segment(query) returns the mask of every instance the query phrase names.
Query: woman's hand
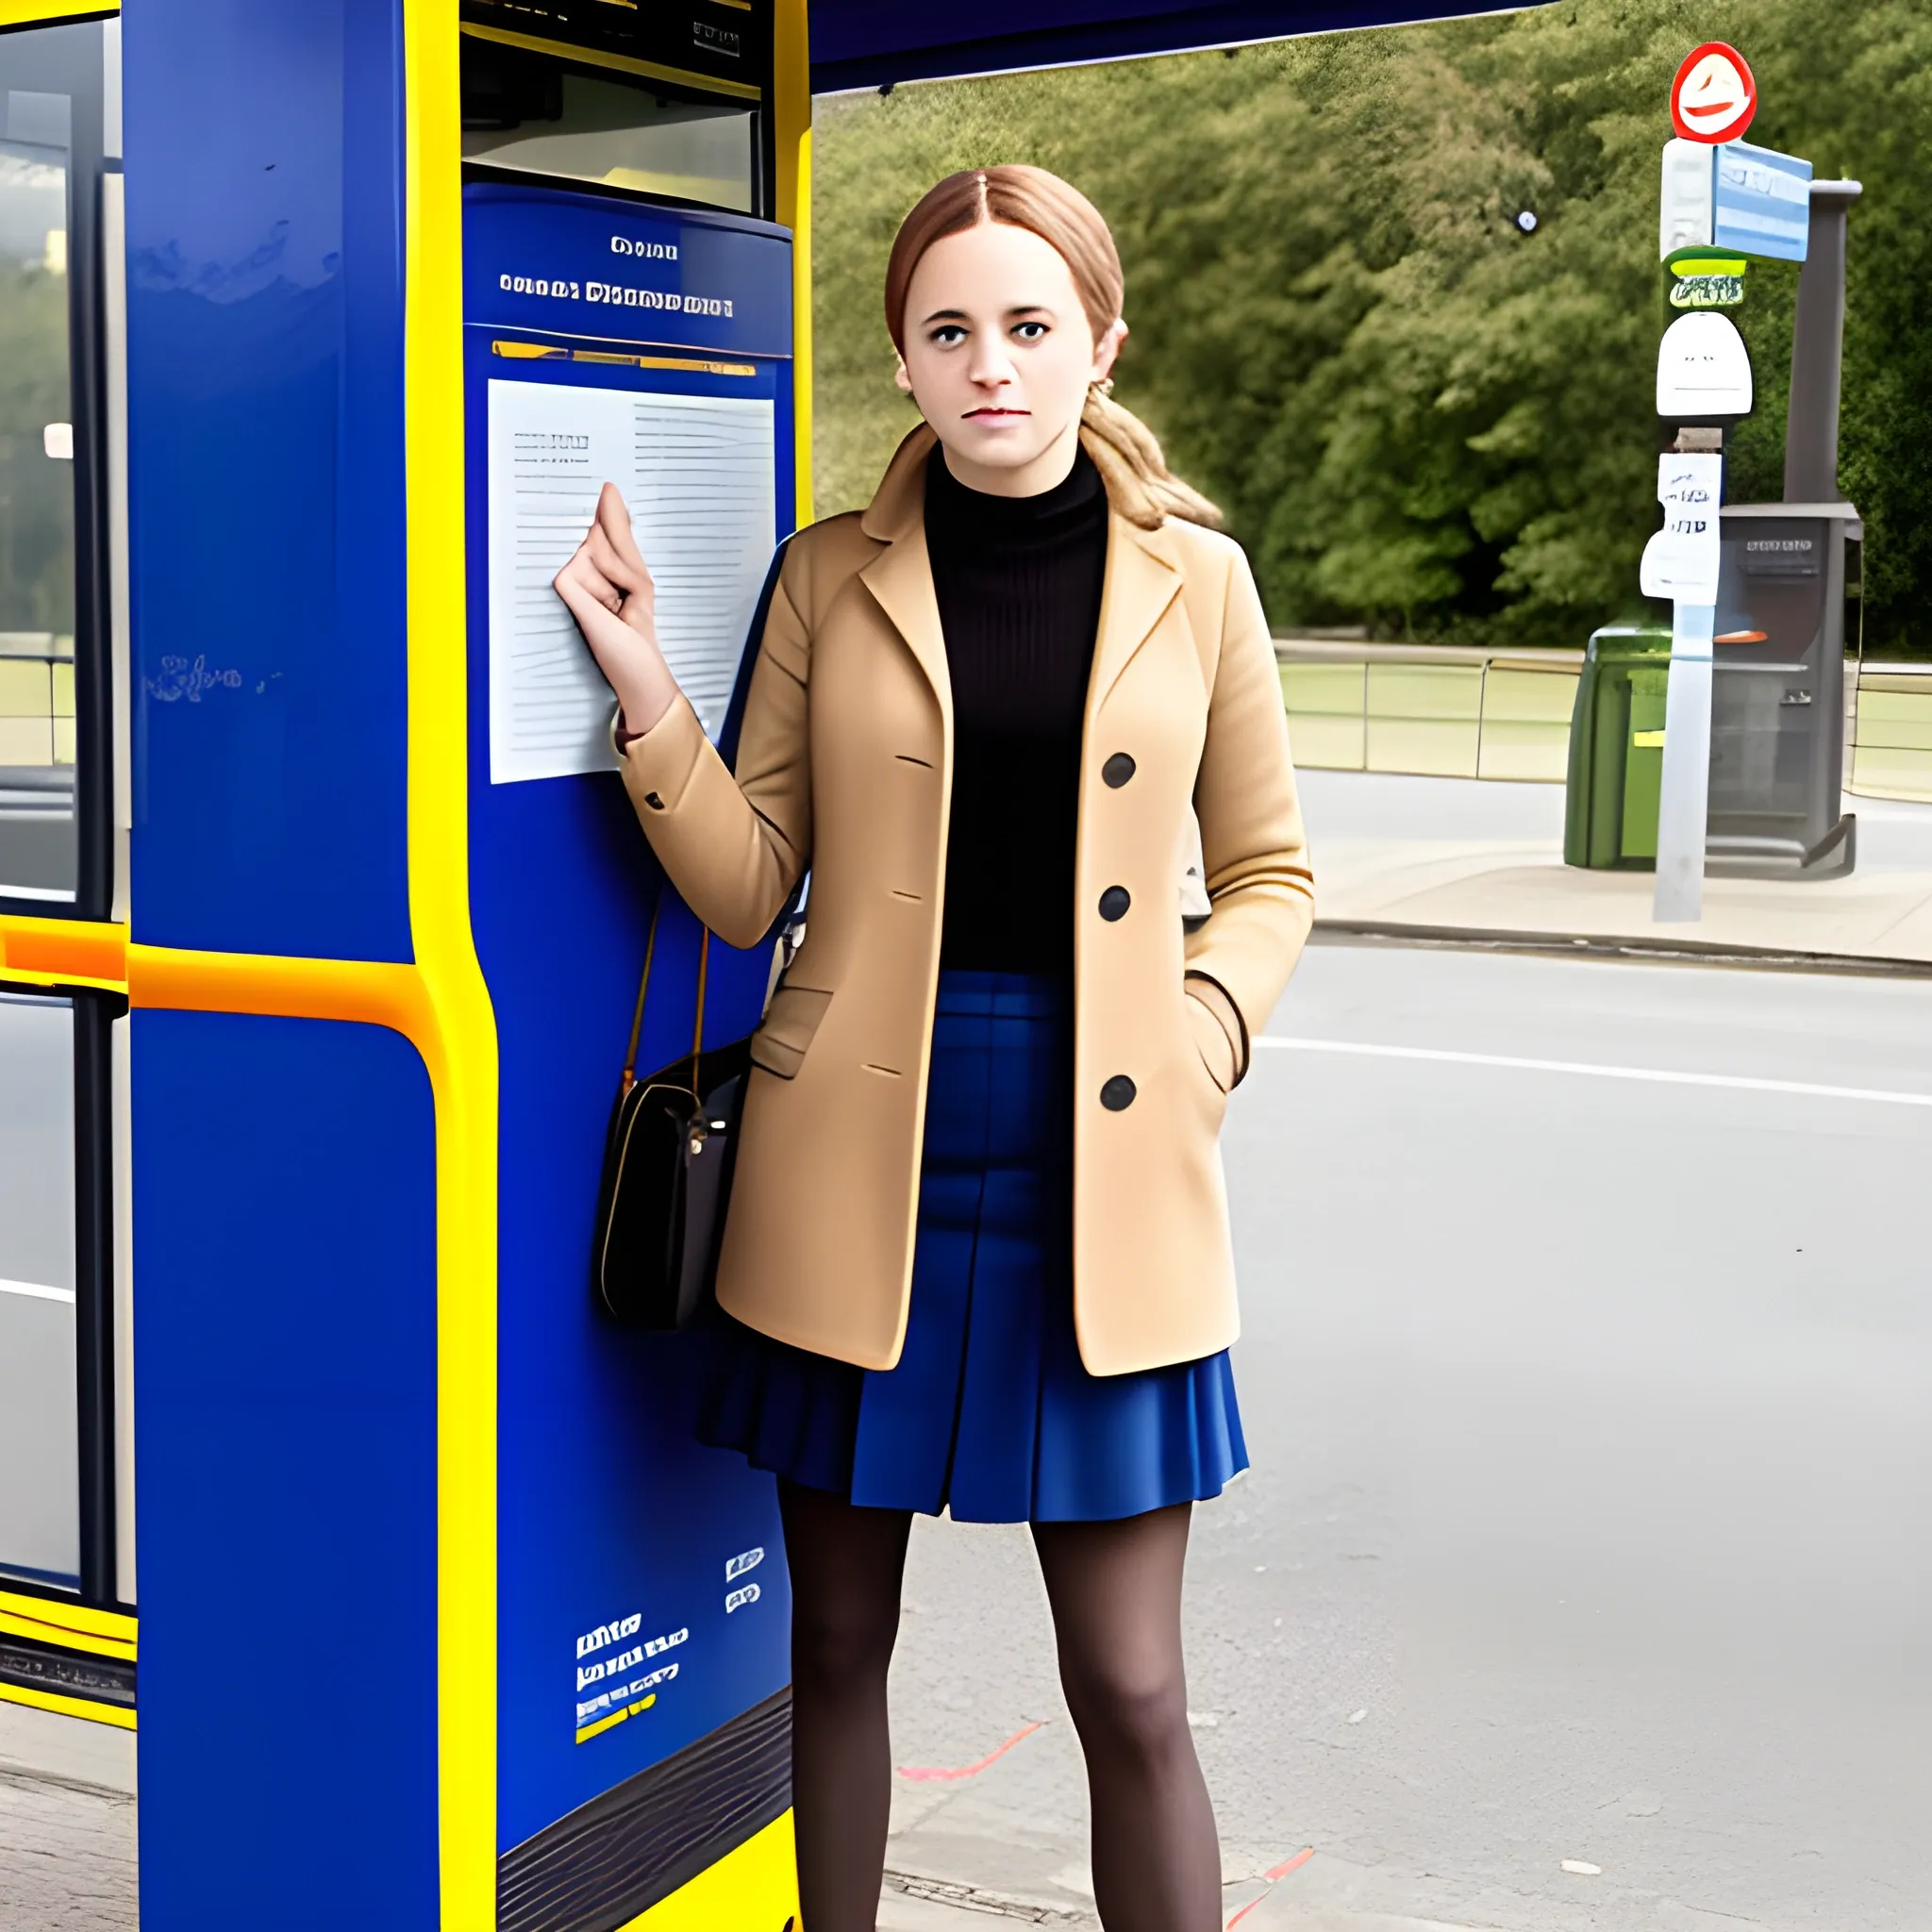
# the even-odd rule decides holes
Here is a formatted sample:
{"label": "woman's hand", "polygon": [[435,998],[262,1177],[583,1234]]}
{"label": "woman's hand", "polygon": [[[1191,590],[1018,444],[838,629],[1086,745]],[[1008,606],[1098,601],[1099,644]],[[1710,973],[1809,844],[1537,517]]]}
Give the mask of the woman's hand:
{"label": "woman's hand", "polygon": [[665,715],[680,691],[664,658],[655,629],[655,586],[633,538],[629,514],[615,485],[604,483],[595,516],[586,538],[552,584],[573,615],[600,669],[618,698],[624,728],[639,734],[649,730]]}

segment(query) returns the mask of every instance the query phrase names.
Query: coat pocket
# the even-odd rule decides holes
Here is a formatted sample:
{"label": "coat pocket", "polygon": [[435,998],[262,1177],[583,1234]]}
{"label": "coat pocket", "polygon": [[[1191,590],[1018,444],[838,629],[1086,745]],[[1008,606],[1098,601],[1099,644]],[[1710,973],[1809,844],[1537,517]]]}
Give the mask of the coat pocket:
{"label": "coat pocket", "polygon": [[1229,1036],[1224,1024],[1210,1002],[1188,989],[1184,996],[1191,1039],[1206,1072],[1224,1096],[1238,1082],[1241,1071],[1238,1045]]}
{"label": "coat pocket", "polygon": [[781,985],[774,995],[763,1021],[749,1041],[752,1063],[786,1080],[795,1077],[832,998],[831,992],[808,988]]}

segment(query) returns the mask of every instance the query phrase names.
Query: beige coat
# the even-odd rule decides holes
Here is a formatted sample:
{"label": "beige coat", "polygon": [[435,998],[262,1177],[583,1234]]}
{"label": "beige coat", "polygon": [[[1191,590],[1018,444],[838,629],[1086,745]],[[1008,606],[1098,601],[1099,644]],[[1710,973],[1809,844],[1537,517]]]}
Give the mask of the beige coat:
{"label": "beige coat", "polygon": [[[903,444],[868,510],[816,524],[790,544],[750,685],[734,780],[683,701],[626,749],[625,779],[654,848],[684,900],[726,941],[746,947],[767,931],[806,866],[813,875],[806,935],[757,1034],[717,1291],[731,1315],[780,1341],[873,1369],[896,1363],[906,1331],[941,928],[954,737],[950,681],[922,520],[928,429]],[[1219,1138],[1226,1095],[1294,965],[1312,921],[1312,889],[1275,661],[1249,567],[1232,541],[1186,523],[1145,531],[1113,513],[1086,714],[1076,858],[1074,1146],[1074,1321],[1084,1365],[1102,1375],[1197,1358],[1227,1346],[1239,1326]],[[1176,896],[1197,821],[1211,917],[1184,932]],[[1099,901],[1114,886],[1130,895],[1124,915],[1104,919]]]}

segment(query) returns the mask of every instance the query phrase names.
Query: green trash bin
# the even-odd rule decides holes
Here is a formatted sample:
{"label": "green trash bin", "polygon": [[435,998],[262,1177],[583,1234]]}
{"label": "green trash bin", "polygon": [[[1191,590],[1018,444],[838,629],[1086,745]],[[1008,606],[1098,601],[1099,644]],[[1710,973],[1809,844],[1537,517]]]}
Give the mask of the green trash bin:
{"label": "green trash bin", "polygon": [[1656,626],[1608,625],[1590,638],[1574,700],[1567,777],[1564,856],[1569,865],[1597,869],[1655,870],[1671,632]]}

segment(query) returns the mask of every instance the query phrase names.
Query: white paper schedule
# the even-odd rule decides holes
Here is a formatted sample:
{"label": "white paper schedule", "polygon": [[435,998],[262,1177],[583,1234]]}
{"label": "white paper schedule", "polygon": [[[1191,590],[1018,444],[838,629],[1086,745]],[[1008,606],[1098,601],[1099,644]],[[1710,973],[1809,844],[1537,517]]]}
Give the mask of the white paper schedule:
{"label": "white paper schedule", "polygon": [[588,529],[603,482],[616,482],[631,512],[636,540],[655,580],[658,636],[671,668],[709,735],[721,729],[747,630],[774,545],[774,408],[771,400],[646,394],[571,385],[492,380],[488,387],[491,782],[505,783],[615,769],[608,730],[613,697],[551,582]]}

